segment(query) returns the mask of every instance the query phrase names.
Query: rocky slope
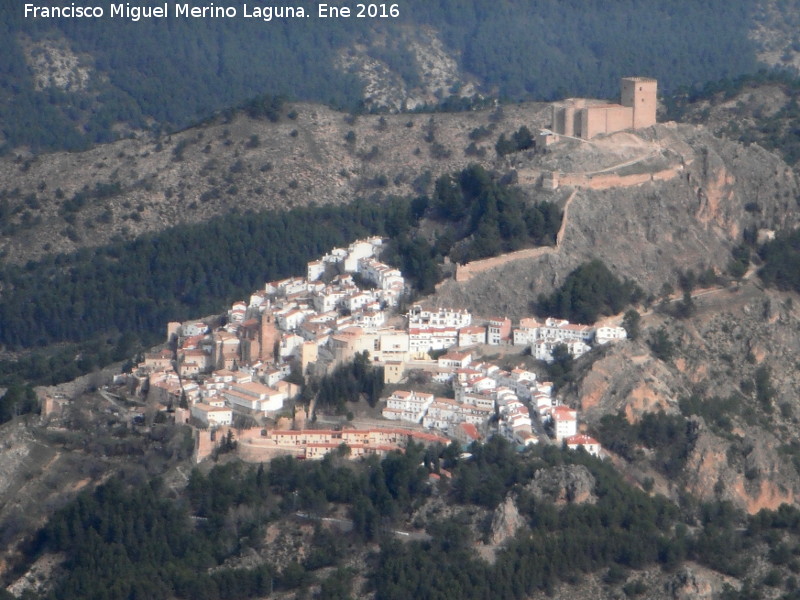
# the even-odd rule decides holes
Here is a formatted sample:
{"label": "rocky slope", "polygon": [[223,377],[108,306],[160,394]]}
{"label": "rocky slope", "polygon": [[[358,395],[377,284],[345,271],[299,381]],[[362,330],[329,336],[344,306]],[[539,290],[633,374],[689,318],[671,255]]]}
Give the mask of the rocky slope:
{"label": "rocky slope", "polygon": [[[430,27],[401,26],[394,29],[391,34],[375,35],[368,44],[356,43],[340,51],[337,62],[338,67],[342,72],[355,72],[364,85],[364,103],[368,108],[393,112],[418,109],[439,104],[442,100],[454,94],[463,98],[477,97],[479,86],[477,79],[462,72],[457,59],[444,45],[438,32]],[[380,58],[388,53],[396,58],[399,49],[400,56],[405,52],[407,60],[400,59],[405,75]]]}
{"label": "rocky slope", "polygon": [[[565,204],[565,222],[557,248],[534,257],[511,262],[465,284],[445,281],[437,292],[437,300],[477,310],[490,304],[494,311],[516,318],[531,314],[531,303],[539,293],[547,293],[561,284],[568,273],[582,263],[598,257],[619,276],[635,280],[647,293],[657,294],[664,283],[674,284],[678,270],[711,268],[723,273],[729,261],[731,248],[742,241],[743,232],[748,228],[777,230],[797,225],[798,177],[779,157],[755,145],[748,146],[714,137],[706,128],[679,124],[661,124],[638,135],[620,133],[592,143],[560,142],[546,154],[517,157],[511,165],[518,171],[520,181],[535,180],[538,173],[557,170],[562,181],[577,183]],[[553,199],[564,198],[562,190],[554,191]]]}
{"label": "rocky slope", "polygon": [[760,0],[754,7],[749,37],[757,46],[759,60],[771,66],[797,69],[800,65],[800,39],[797,34],[800,23],[800,7],[796,1]]}
{"label": "rocky slope", "polygon": [[[798,443],[796,423],[800,408],[797,402],[800,380],[789,366],[800,347],[800,317],[788,294],[762,290],[755,282],[746,282],[739,287],[697,292],[696,311],[689,319],[676,320],[654,311],[642,317],[649,334],[665,325],[677,349],[671,361],[658,360],[643,341],[628,341],[611,348],[594,360],[573,388],[564,394],[564,399],[578,406],[590,431],[595,430],[603,415],[622,413],[631,422],[638,422],[646,412],[663,411],[668,414],[687,413],[685,402],[693,396],[699,403],[689,411],[705,413],[689,415],[694,432],[680,476],[669,480],[648,466],[647,456],[629,463],[619,458],[616,464],[640,482],[652,477],[656,490],[677,499],[685,491],[702,500],[725,499],[752,514],[764,508],[776,509],[783,502],[794,503],[800,492],[800,474],[791,456],[794,445]],[[753,384],[762,369],[769,374],[770,395],[760,399]]]}
{"label": "rocky slope", "polygon": [[[427,191],[438,174],[456,171],[473,162],[495,167],[494,143],[501,133],[509,134],[525,124],[532,130],[548,122],[548,106],[534,103],[466,113],[454,113],[353,116],[315,105],[287,105],[278,123],[238,115],[161,138],[142,137],[124,140],[81,153],[57,153],[27,157],[22,155],[0,158],[0,201],[5,235],[0,243],[0,250],[8,261],[23,262],[50,252],[66,252],[82,246],[103,244],[116,237],[128,238],[182,223],[203,221],[231,211],[291,208],[298,205],[348,202],[359,196],[378,200],[391,194],[408,195]],[[468,134],[482,126],[486,135],[469,155],[465,151],[473,141]]]}

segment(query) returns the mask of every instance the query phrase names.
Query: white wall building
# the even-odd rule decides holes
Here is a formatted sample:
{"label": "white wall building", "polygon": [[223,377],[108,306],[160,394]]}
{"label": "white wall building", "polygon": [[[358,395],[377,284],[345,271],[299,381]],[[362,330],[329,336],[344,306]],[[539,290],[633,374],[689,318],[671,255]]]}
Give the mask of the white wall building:
{"label": "white wall building", "polygon": [[591,326],[578,324],[572,324],[565,320],[552,318],[548,318],[538,329],[537,339],[555,339],[560,341],[564,341],[572,339],[588,342],[592,340],[594,330]]}
{"label": "white wall building", "polygon": [[541,324],[536,319],[530,318],[524,318],[520,320],[520,326],[513,331],[513,344],[524,346],[533,344],[537,339]]}
{"label": "white wall building", "polygon": [[402,420],[417,423],[421,422],[428,408],[434,402],[434,395],[420,392],[397,390],[392,395],[387,398],[387,406],[383,409],[382,414],[384,418],[392,420]]}
{"label": "white wall building", "polygon": [[456,328],[412,328],[408,329],[409,339],[409,350],[414,356],[424,354],[432,350],[445,350],[457,344],[458,334]]}
{"label": "white wall building", "polygon": [[214,406],[204,403],[196,403],[191,408],[191,416],[197,419],[209,427],[216,427],[224,425],[231,425],[232,421],[232,410],[229,408]]}
{"label": "white wall building", "polygon": [[560,441],[577,434],[577,411],[573,410],[566,406],[560,405],[552,408],[550,413],[553,423],[555,439]]}
{"label": "white wall building", "polygon": [[458,343],[459,347],[464,347],[482,344],[486,344],[486,328],[481,326],[466,326],[468,327],[463,327],[458,330]]}
{"label": "white wall building", "polygon": [[553,361],[553,352],[556,346],[561,345],[566,346],[568,352],[573,358],[577,358],[589,351],[591,347],[581,340],[577,339],[568,339],[547,338],[540,339],[533,343],[531,347],[531,354],[535,359],[544,361],[549,363]]}
{"label": "white wall building", "polygon": [[621,340],[627,338],[627,331],[622,327],[607,327],[598,327],[595,332],[595,343],[602,345],[607,343]]}
{"label": "white wall building", "polygon": [[407,316],[409,326],[416,325],[426,327],[448,327],[463,328],[471,325],[472,317],[468,311],[448,308],[439,308],[435,310],[426,310],[420,305],[413,305]]}
{"label": "white wall building", "polygon": [[312,261],[307,264],[307,281],[315,281],[319,279],[325,272],[326,266],[325,262],[321,260]]}
{"label": "white wall building", "polygon": [[601,454],[602,448],[599,442],[595,439],[587,435],[578,434],[569,437],[565,439],[568,448],[572,450],[582,447],[591,455],[599,457]]}

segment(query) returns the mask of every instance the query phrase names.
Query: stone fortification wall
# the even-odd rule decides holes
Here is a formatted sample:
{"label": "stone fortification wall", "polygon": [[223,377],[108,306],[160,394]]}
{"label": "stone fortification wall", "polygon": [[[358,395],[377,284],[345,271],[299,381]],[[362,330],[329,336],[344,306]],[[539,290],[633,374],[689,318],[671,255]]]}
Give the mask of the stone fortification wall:
{"label": "stone fortification wall", "polygon": [[195,447],[194,460],[198,463],[211,455],[216,447],[225,439],[229,431],[232,432],[234,440],[239,443],[240,448],[252,440],[256,440],[262,437],[262,427],[255,427],[241,430],[226,426],[222,426],[213,431],[206,429],[195,430]]}
{"label": "stone fortification wall", "polygon": [[569,186],[597,190],[621,187],[629,187],[652,181],[666,181],[675,178],[684,169],[680,164],[666,169],[652,173],[644,173],[620,176],[612,173],[591,175],[578,173],[562,174],[559,178],[560,186]]}
{"label": "stone fortification wall", "polygon": [[576,132],[576,136],[586,139],[590,139],[598,135],[615,132],[631,128],[633,121],[633,109],[629,107],[617,105],[603,105],[594,107],[587,107],[581,110],[581,130]]}
{"label": "stone fortification wall", "polygon": [[576,195],[577,191],[573,191],[566,201],[564,206],[561,226],[556,236],[556,242],[555,246],[547,246],[521,250],[505,254],[498,256],[471,262],[464,265],[457,265],[456,269],[455,278],[455,282],[464,282],[468,281],[477,274],[502,265],[522,259],[537,258],[543,255],[556,251],[561,242],[567,225],[569,208]]}
{"label": "stone fortification wall", "polygon": [[456,269],[455,280],[458,282],[466,282],[477,274],[510,262],[526,258],[534,258],[552,251],[552,247],[547,246],[516,251],[499,256],[470,262],[464,265],[458,265]]}
{"label": "stone fortification wall", "polygon": [[295,449],[284,446],[276,446],[274,441],[265,439],[250,439],[240,442],[237,448],[238,457],[243,461],[248,462],[267,462],[275,458],[282,456],[293,456],[302,455],[303,447]]}

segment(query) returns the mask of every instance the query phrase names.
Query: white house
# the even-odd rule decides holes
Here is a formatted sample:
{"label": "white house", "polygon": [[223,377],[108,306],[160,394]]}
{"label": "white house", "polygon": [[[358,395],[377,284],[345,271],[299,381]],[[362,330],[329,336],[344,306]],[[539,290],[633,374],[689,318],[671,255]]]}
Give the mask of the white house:
{"label": "white house", "polygon": [[407,315],[409,326],[414,325],[432,327],[454,327],[458,329],[470,326],[472,318],[471,313],[465,310],[446,308],[439,308],[435,310],[427,310],[418,304],[413,306]]}
{"label": "white house", "polygon": [[209,328],[207,324],[202,322],[193,322],[191,323],[186,323],[182,325],[182,334],[186,337],[190,337],[204,334],[208,332]]}
{"label": "white house", "polygon": [[486,328],[482,326],[467,326],[458,329],[458,344],[460,347],[464,347],[486,343]]}
{"label": "white house", "polygon": [[451,368],[456,369],[465,367],[470,364],[472,357],[472,353],[469,351],[464,351],[460,352],[451,350],[437,359],[437,362],[440,367]]}
{"label": "white house", "polygon": [[577,411],[562,405],[552,407],[550,414],[553,422],[555,438],[558,441],[560,441],[577,434]]}
{"label": "white house", "polygon": [[400,271],[373,258],[366,258],[358,261],[358,273],[365,279],[374,283],[378,288],[387,289],[396,283],[400,283],[404,285],[404,279]]}
{"label": "white house", "polygon": [[448,430],[454,424],[464,420],[461,416],[461,412],[459,409],[459,404],[455,400],[444,398],[436,398],[429,406],[423,420],[423,426],[430,428],[436,428],[444,430]]}
{"label": "white house", "polygon": [[284,313],[280,313],[276,315],[278,327],[286,331],[292,331],[298,328],[313,311],[305,309],[294,308]]}
{"label": "white house", "polygon": [[344,292],[337,288],[328,285],[323,291],[312,294],[312,303],[315,310],[320,313],[325,313],[334,311],[339,304],[347,296]]}
{"label": "white house", "polygon": [[307,263],[307,281],[316,281],[324,274],[326,265],[322,260],[310,261],[312,262]]}
{"label": "white house", "polygon": [[524,346],[533,344],[536,341],[541,324],[536,319],[530,318],[524,318],[520,320],[520,327],[513,330],[513,344]]}
{"label": "white house", "polygon": [[409,351],[414,355],[418,355],[426,353],[432,350],[444,350],[456,345],[458,337],[456,328],[430,328],[409,328],[408,332],[409,336]]}
{"label": "white house", "polygon": [[251,294],[250,298],[249,307],[254,308],[261,307],[264,303],[267,298],[265,293],[256,292],[256,293]]}
{"label": "white house", "polygon": [[362,310],[352,315],[354,320],[357,325],[368,331],[375,331],[386,323],[386,315],[384,311],[380,310]]}
{"label": "white house", "polygon": [[387,398],[387,404],[382,413],[384,418],[394,420],[401,420],[419,423],[421,422],[428,408],[433,403],[434,399],[433,394],[410,391],[397,390]]}
{"label": "white house", "polygon": [[223,425],[231,425],[232,421],[232,410],[229,408],[214,406],[204,403],[196,403],[191,408],[191,416],[197,419],[209,427],[215,427]]}
{"label": "white house", "polygon": [[491,345],[499,345],[506,342],[511,334],[511,321],[506,317],[494,317],[489,320],[487,326],[487,343]]}
{"label": "white house", "polygon": [[358,292],[345,298],[343,302],[346,308],[352,312],[356,312],[365,306],[373,302],[375,298],[374,294],[370,291],[356,291]]}
{"label": "white house", "polygon": [[580,357],[592,348],[580,339],[568,338],[559,338],[549,337],[544,339],[540,338],[531,345],[531,353],[534,358],[550,363],[554,360],[553,353],[556,346],[561,345],[565,346],[569,354],[574,358]]}
{"label": "white house", "polygon": [[464,394],[462,400],[465,404],[472,405],[481,409],[493,412],[495,408],[496,402],[491,394],[469,393],[471,394]]}
{"label": "white house", "polygon": [[568,448],[574,450],[580,447],[584,448],[589,454],[600,457],[602,448],[599,442],[595,439],[587,435],[578,434],[569,437],[565,439]]}
{"label": "white house", "polygon": [[537,339],[554,339],[559,341],[574,340],[581,340],[587,342],[591,341],[594,331],[591,326],[578,324],[571,324],[567,320],[548,318],[545,323],[538,328]]}
{"label": "white house", "polygon": [[285,334],[281,336],[280,345],[280,354],[281,358],[288,358],[292,356],[296,349],[303,345],[304,338],[296,334],[291,333],[289,334]]}
{"label": "white house", "polygon": [[623,327],[607,327],[598,327],[595,332],[595,343],[602,345],[611,342],[620,341],[618,340],[626,339],[627,333]]}

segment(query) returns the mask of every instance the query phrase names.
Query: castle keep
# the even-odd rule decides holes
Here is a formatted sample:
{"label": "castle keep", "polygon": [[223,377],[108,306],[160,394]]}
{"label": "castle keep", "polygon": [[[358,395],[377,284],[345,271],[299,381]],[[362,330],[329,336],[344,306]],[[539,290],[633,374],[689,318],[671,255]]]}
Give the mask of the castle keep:
{"label": "castle keep", "polygon": [[572,98],[553,104],[552,121],[552,131],[557,134],[588,139],[600,134],[607,134],[627,129],[636,129],[650,126],[656,124],[657,92],[657,80],[644,77],[627,77],[621,79],[621,104],[610,104],[595,100],[580,98]]}

